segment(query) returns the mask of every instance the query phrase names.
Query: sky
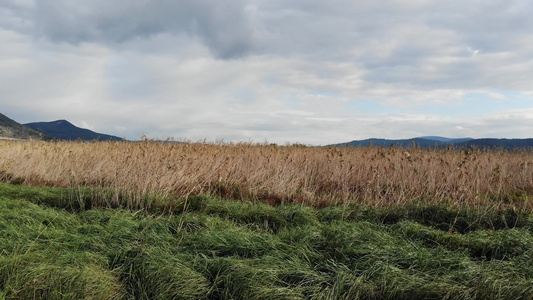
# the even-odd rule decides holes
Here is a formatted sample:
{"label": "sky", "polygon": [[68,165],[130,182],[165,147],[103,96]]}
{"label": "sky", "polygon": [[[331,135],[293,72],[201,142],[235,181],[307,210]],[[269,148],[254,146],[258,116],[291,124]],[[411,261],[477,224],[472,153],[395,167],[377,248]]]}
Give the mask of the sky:
{"label": "sky", "polygon": [[399,139],[421,136],[523,138],[533,138],[533,0],[460,1],[456,0],[254,0],[115,0],[0,0],[0,112],[21,123],[66,119],[77,126],[134,140],[144,135],[153,139],[266,142],[282,144],[295,143],[322,145],[369,138]]}

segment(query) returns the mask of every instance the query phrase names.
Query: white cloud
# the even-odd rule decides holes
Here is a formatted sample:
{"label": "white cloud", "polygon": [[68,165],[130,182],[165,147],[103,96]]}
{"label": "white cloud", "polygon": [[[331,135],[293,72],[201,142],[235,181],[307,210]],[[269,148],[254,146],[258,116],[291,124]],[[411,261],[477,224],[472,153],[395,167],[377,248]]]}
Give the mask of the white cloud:
{"label": "white cloud", "polygon": [[488,96],[495,99],[505,100],[509,100],[510,99],[506,96],[500,93],[490,92],[486,94],[488,95]]}

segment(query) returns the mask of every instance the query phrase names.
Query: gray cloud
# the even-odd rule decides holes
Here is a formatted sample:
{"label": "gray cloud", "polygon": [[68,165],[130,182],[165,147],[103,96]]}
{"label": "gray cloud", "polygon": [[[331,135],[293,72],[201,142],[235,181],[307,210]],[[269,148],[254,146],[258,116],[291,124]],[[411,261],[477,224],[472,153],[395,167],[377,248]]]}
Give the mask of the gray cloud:
{"label": "gray cloud", "polygon": [[43,37],[56,42],[66,42],[76,45],[86,42],[92,42],[108,44],[121,43],[136,39],[149,39],[158,34],[164,34],[185,35],[202,39],[215,55],[221,58],[231,58],[240,57],[250,52],[254,46],[252,25],[247,13],[245,1],[235,0],[220,2],[215,2],[204,0],[181,0],[177,1],[167,0],[160,0],[148,1],[143,0],[113,1],[97,0],[86,2],[82,4],[65,0],[38,0],[28,7],[16,7],[12,4],[3,6],[7,10],[25,10],[25,14],[32,15],[26,20],[33,24],[34,32],[38,37]]}
{"label": "gray cloud", "polygon": [[[397,138],[421,135],[438,135],[483,137],[492,135],[524,137],[528,135],[533,117],[530,112],[532,96],[533,54],[533,5],[528,2],[495,0],[488,2],[391,0],[387,1],[290,1],[268,0],[246,1],[169,0],[87,1],[82,3],[64,0],[4,0],[0,4],[0,101],[2,112],[22,122],[67,119],[81,126],[133,139],[143,134],[163,138],[169,136],[198,139],[294,141],[321,144],[371,137]],[[483,99],[495,96],[500,100],[484,106]]]}
{"label": "gray cloud", "polygon": [[[472,88],[500,86],[511,89],[528,89],[526,83],[519,79],[531,75],[531,66],[523,67],[513,74],[506,72],[508,66],[526,62],[533,52],[533,22],[530,15],[533,10],[533,5],[522,1],[493,1],[467,5],[462,1],[434,1],[426,2],[404,1],[373,2],[363,1],[303,2],[289,7],[281,2],[271,1],[265,5],[264,20],[268,32],[275,38],[269,49],[278,53],[311,57],[319,61],[330,60],[350,61],[367,69],[365,79],[371,82],[406,83],[423,88]],[[501,77],[502,72],[509,73]]]}

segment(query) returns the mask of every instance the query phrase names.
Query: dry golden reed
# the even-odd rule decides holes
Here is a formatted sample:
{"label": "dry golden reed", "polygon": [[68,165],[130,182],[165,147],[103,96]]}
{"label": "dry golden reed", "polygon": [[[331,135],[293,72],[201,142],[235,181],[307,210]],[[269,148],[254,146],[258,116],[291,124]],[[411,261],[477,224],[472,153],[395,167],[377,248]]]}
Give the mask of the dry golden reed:
{"label": "dry golden reed", "polygon": [[28,185],[73,186],[86,186],[113,192],[100,199],[108,204],[142,208],[153,204],[146,201],[147,195],[161,195],[182,198],[198,194],[212,194],[228,198],[262,201],[272,204],[289,203],[300,203],[319,207],[355,201],[374,206],[384,206],[407,203],[442,204],[479,207],[490,205],[499,208],[513,206],[529,210],[533,207],[527,198],[533,194],[533,156],[531,151],[506,152],[502,151],[417,149],[413,148],[327,148],[243,143],[222,145],[199,143],[129,142],[82,142],[0,141],[0,181],[14,180]]}

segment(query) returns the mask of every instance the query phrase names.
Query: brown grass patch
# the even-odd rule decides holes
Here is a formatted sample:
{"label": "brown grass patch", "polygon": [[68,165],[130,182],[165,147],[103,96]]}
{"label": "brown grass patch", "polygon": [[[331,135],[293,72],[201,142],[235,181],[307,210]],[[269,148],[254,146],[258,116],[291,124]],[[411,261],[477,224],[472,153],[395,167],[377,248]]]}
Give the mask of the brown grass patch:
{"label": "brown grass patch", "polygon": [[261,201],[274,205],[286,203],[298,203],[320,207],[355,201],[374,206],[385,206],[407,203],[442,204],[462,206],[492,206],[499,208],[512,206],[529,210],[533,208],[527,197],[533,193],[533,157],[530,151],[506,152],[508,151],[401,149],[372,147],[368,148],[322,148],[295,146],[260,145],[247,143],[219,145],[213,144],[181,144],[157,142],[108,142],[88,143],[84,142],[0,141],[0,181],[16,181],[27,185],[72,186],[84,186],[114,191],[110,196],[108,191],[103,202],[128,202],[115,204],[142,208],[151,204],[145,200],[148,194],[185,198],[191,195],[210,194],[228,198]]}

